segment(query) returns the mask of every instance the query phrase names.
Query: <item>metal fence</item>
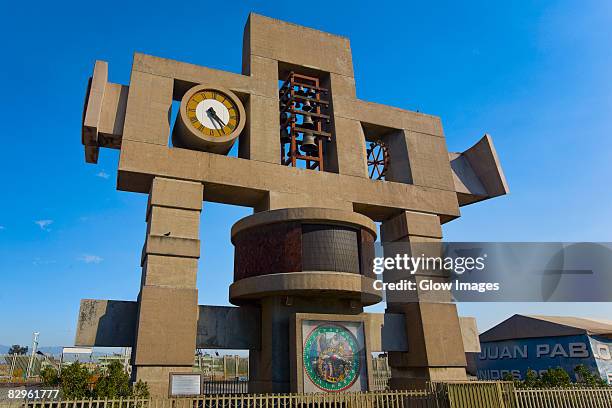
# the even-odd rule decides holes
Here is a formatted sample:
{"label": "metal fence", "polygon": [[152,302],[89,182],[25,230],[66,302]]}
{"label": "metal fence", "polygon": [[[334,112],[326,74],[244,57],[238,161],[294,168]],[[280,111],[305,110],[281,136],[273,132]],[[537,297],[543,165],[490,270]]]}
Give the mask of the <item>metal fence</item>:
{"label": "metal fence", "polygon": [[313,394],[235,394],[231,395],[213,394],[190,398],[152,399],[135,399],[55,401],[26,401],[20,400],[0,401],[0,408],[358,408],[526,408],[612,408],[612,388],[528,389],[514,389],[513,383],[497,382],[470,383],[455,383],[433,384],[428,390],[412,391],[379,391],[355,393]]}
{"label": "metal fence", "polygon": [[612,408],[612,388],[607,388],[597,388],[593,389],[583,388],[541,389],[519,389],[515,390],[517,408],[530,408],[534,407],[553,408],[573,408],[577,407],[586,408]]}
{"label": "metal fence", "polygon": [[439,405],[435,394],[429,391],[388,391],[386,392],[373,392],[322,394],[260,394],[206,395],[194,398],[148,399],[89,400],[61,401],[0,402],[0,408],[362,408],[441,408],[446,406]]}
{"label": "metal fence", "polygon": [[248,393],[248,389],[249,381],[244,381],[234,380],[220,381],[204,380],[202,383],[202,394],[243,394]]}
{"label": "metal fence", "polygon": [[446,396],[450,408],[516,408],[516,398],[514,392],[514,386],[512,382],[459,382],[455,383],[437,383],[432,386],[437,390],[438,395]]}

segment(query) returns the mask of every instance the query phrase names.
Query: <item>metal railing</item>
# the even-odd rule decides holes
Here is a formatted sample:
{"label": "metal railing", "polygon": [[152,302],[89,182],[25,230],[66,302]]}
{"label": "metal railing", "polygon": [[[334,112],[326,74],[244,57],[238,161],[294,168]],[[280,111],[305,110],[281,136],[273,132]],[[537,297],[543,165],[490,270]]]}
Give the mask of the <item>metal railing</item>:
{"label": "metal railing", "polygon": [[248,387],[249,383],[248,381],[230,380],[222,381],[204,380],[202,383],[202,394],[241,394],[248,393]]}
{"label": "metal railing", "polygon": [[383,391],[388,390],[388,387],[389,381],[391,377],[391,373],[389,372],[375,372],[373,376],[374,383],[373,386],[373,390],[376,391]]}
{"label": "metal railing", "polygon": [[612,408],[612,388],[521,389],[515,389],[511,382],[464,382],[462,383],[435,383],[428,390],[408,391],[380,391],[349,393],[289,394],[212,394],[189,398],[149,399],[102,399],[30,401],[18,400],[0,401],[0,408],[358,408],[527,408]]}
{"label": "metal railing", "polygon": [[63,401],[34,401],[26,402],[22,401],[0,402],[0,408],[358,408],[362,407],[371,408],[440,408],[435,394],[429,391],[417,391],[359,392],[355,393],[315,394],[242,394],[226,395],[214,394],[191,398],[149,399],[85,400]]}
{"label": "metal railing", "polygon": [[448,407],[453,408],[516,408],[516,398],[514,392],[514,386],[512,382],[471,382],[441,383],[436,383],[432,385],[433,389],[437,390],[438,395],[442,395],[448,397]]}
{"label": "metal railing", "polygon": [[547,407],[562,408],[608,408],[612,407],[612,388],[570,388],[548,389],[516,389],[515,392],[517,404],[517,408]]}

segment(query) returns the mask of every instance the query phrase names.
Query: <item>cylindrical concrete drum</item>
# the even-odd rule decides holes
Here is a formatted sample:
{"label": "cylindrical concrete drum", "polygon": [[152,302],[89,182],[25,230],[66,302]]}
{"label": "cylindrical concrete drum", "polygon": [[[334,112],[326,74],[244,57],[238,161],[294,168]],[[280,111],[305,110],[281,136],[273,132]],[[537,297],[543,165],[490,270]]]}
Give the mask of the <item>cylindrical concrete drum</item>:
{"label": "cylindrical concrete drum", "polygon": [[338,210],[317,208],[293,208],[260,212],[239,221],[232,227],[232,241],[235,246],[234,281],[230,288],[230,301],[235,304],[242,304],[266,297],[280,295],[307,297],[325,297],[333,293],[333,298],[357,301],[361,307],[381,301],[381,294],[373,288],[374,276],[370,267],[374,251],[373,244],[376,238],[375,225],[369,218],[357,213]]}

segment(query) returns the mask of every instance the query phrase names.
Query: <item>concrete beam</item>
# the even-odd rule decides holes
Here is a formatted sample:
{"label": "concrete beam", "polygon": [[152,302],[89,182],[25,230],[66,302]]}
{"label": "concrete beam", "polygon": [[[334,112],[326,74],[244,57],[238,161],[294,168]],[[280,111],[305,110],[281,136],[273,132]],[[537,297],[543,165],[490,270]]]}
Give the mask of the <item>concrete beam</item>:
{"label": "concrete beam", "polygon": [[269,191],[325,197],[333,197],[337,200],[353,203],[355,211],[360,212],[377,221],[381,221],[399,213],[400,209],[440,214],[443,223],[460,215],[455,191],[395,182],[381,182],[364,178],[325,172],[311,171],[252,160],[248,160],[177,148],[170,149],[165,146],[124,140],[119,165],[118,189],[127,191],[148,192],[153,175],[199,182],[204,183],[206,200],[244,206],[257,207]]}
{"label": "concrete beam", "polygon": [[466,205],[503,195],[508,194],[509,190],[504,173],[490,135],[485,134],[476,144],[462,153],[449,153],[449,159],[451,164],[453,180],[459,203],[460,206]]}
{"label": "concrete beam", "polygon": [[135,342],[135,330],[138,306],[136,302],[128,301],[104,300],[85,299],[81,300],[75,341],[75,345],[79,346],[96,347],[131,347]]}
{"label": "concrete beam", "polygon": [[[197,325],[196,348],[251,350],[259,349],[261,337],[260,332],[261,323],[260,308],[251,306],[233,307],[200,305]],[[134,347],[135,325],[137,313],[137,301],[120,301],[84,299],[81,303],[75,345],[91,347]],[[405,336],[406,328],[406,320],[403,314],[366,313],[370,326],[369,337],[372,351],[408,351],[408,344]],[[464,344],[474,344],[474,339],[470,335],[473,321],[467,320]],[[478,339],[476,331],[476,344]]]}

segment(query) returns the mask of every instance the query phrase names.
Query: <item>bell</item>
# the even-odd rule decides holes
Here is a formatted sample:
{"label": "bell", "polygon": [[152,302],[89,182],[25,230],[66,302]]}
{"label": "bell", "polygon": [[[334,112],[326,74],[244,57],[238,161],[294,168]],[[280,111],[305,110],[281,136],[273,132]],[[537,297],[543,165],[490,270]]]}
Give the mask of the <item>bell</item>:
{"label": "bell", "polygon": [[300,86],[298,91],[296,91],[296,94],[300,96],[308,96],[308,90],[307,92],[303,86]]}
{"label": "bell", "polygon": [[286,127],[282,127],[284,128],[281,128],[280,136],[280,140],[281,144],[289,143],[291,140],[291,138],[288,132]]}
{"label": "bell", "polygon": [[303,121],[300,125],[301,128],[308,129],[314,129],[315,127],[313,119],[308,115],[304,115],[303,117]]}
{"label": "bell", "polygon": [[301,110],[305,111],[306,112],[310,112],[314,110],[312,105],[309,100],[306,100],[302,105]]}
{"label": "bell", "polygon": [[303,152],[307,154],[311,154],[317,151],[318,150],[318,146],[316,142],[315,136],[311,133],[307,132],[309,133],[304,133],[302,142],[300,147]]}

